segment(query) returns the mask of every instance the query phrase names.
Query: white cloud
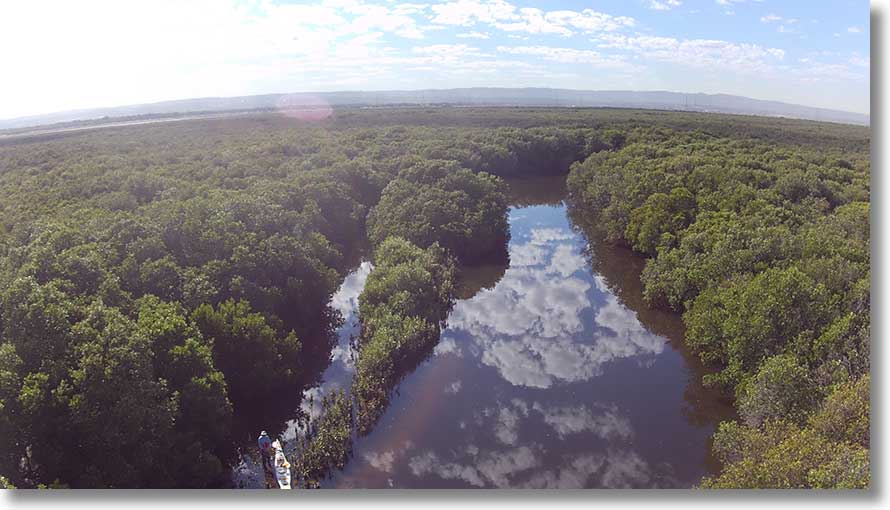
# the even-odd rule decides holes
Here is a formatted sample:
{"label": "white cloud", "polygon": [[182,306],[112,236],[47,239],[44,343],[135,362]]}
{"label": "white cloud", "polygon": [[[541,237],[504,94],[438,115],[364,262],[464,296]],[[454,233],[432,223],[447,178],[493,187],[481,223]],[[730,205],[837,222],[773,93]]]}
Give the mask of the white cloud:
{"label": "white cloud", "polygon": [[502,443],[509,446],[515,446],[519,438],[519,425],[531,418],[535,419],[539,418],[555,431],[560,440],[564,440],[572,436],[584,433],[591,433],[600,438],[614,442],[631,440],[634,435],[630,421],[619,413],[617,406],[594,403],[590,406],[582,404],[575,406],[544,405],[538,402],[528,402],[515,397],[508,403],[499,402],[495,408],[487,408],[475,416],[475,421],[481,430],[494,430],[494,436]]}
{"label": "white cloud", "polygon": [[517,55],[527,55],[539,57],[551,61],[567,64],[585,64],[600,68],[630,69],[634,67],[621,57],[605,55],[593,50],[582,50],[571,48],[567,48],[543,46],[520,46],[516,47],[500,46],[496,49],[502,53],[507,53]]}
{"label": "white cloud", "polygon": [[544,247],[530,242],[511,247],[510,252],[511,267],[535,266],[543,263],[547,254]]}
{"label": "white cloud", "polygon": [[435,475],[443,479],[462,480],[472,486],[483,487],[490,485],[500,488],[506,488],[511,486],[511,478],[517,474],[540,465],[540,461],[536,453],[529,446],[522,446],[511,450],[480,453],[474,465],[465,465],[457,462],[443,461],[436,453],[429,451],[412,457],[409,462],[409,468],[415,476]]}
{"label": "white cloud", "polygon": [[631,488],[653,486],[653,474],[646,461],[634,452],[626,451],[614,451],[607,455],[608,461],[605,469],[600,476],[600,485],[608,488]]}
{"label": "white cloud", "polygon": [[719,40],[691,39],[678,39],[671,37],[660,37],[643,35],[633,36],[626,36],[618,34],[603,34],[599,38],[591,40],[601,48],[621,50],[635,53],[643,58],[703,68],[726,68],[745,73],[758,72],[770,69],[784,58],[785,53],[783,49],[764,47],[756,44],[744,43],[736,43]]}
{"label": "white cloud", "polygon": [[478,0],[459,0],[440,4],[433,5],[431,9],[435,14],[431,21],[436,24],[449,25],[471,26],[477,23],[492,24],[499,21],[512,19],[516,19],[515,6],[503,0],[492,0],[488,1]]}
{"label": "white cloud", "polygon": [[522,485],[523,488],[550,489],[578,489],[587,487],[594,474],[601,469],[607,459],[603,455],[585,454],[577,457],[568,459],[562,463],[561,467],[536,473]]}
{"label": "white cloud", "polygon": [[[836,62],[832,63],[816,61],[811,59],[800,59],[804,66],[793,70],[793,73],[796,78],[806,83],[833,82],[840,80],[862,80],[867,78],[867,74],[851,69],[846,62]],[[858,67],[864,67],[851,61],[849,63]]]}
{"label": "white cloud", "polygon": [[573,455],[566,456],[558,468],[539,471],[532,471],[541,466],[539,447],[534,445],[514,448],[503,451],[479,452],[472,463],[445,460],[437,453],[428,451],[410,458],[409,466],[414,476],[437,476],[442,479],[461,480],[474,487],[574,489],[590,487],[611,488],[631,488],[654,487],[662,485],[646,461],[635,452],[621,449],[611,449],[604,453]]}
{"label": "white cloud", "polygon": [[401,15],[409,15],[420,14],[426,12],[429,7],[429,4],[400,3],[392,7],[394,13]]}
{"label": "white cloud", "polygon": [[502,0],[460,0],[431,6],[434,15],[431,21],[437,24],[470,27],[479,24],[486,24],[507,32],[521,32],[533,34],[555,34],[563,36],[572,36],[578,31],[585,33],[606,32],[634,26],[636,22],[633,18],[625,16],[614,16],[589,9],[585,9],[581,11],[561,10],[546,11],[538,8],[526,7],[519,8]]}
{"label": "white cloud", "polygon": [[558,245],[555,249],[546,270],[550,273],[557,273],[563,277],[568,277],[585,267],[587,261],[572,245],[563,243]]}
{"label": "white cloud", "polygon": [[472,31],[474,32],[470,32],[460,33],[455,36],[459,38],[481,39],[485,40],[491,37],[486,33]]}
{"label": "white cloud", "polygon": [[395,452],[391,451],[386,451],[381,453],[373,452],[367,452],[363,454],[363,458],[373,467],[384,472],[392,472],[394,466],[395,456]]}
{"label": "white cloud", "polygon": [[855,56],[850,57],[849,62],[852,65],[859,67],[870,67],[870,61],[868,58],[864,58],[858,55],[853,55]]}
{"label": "white cloud", "polygon": [[347,321],[356,316],[358,309],[358,297],[364,287],[365,282],[373,266],[370,262],[366,261],[361,263],[357,269],[348,275],[332,298],[331,303],[332,308],[340,312],[343,317]]}
{"label": "white cloud", "polygon": [[549,228],[533,228],[530,232],[530,244],[542,246],[550,244],[555,241],[565,241],[573,238],[573,234],[569,231],[565,229],[548,227]]}
{"label": "white cloud", "polygon": [[546,407],[536,401],[531,407],[536,411],[541,414],[545,423],[552,427],[561,439],[584,432],[591,432],[602,439],[611,440],[627,440],[633,436],[633,431],[629,420],[618,413],[617,406],[599,406],[592,409],[585,406],[561,406]]}
{"label": "white cloud", "polygon": [[[495,437],[502,443],[509,446],[516,445],[518,438],[518,428],[521,418],[518,410],[507,407],[499,409],[497,423],[494,429]],[[527,416],[527,411],[522,416]]]}
{"label": "white cloud", "polygon": [[534,34],[556,34],[564,36],[570,36],[575,33],[563,23],[558,23],[547,19],[543,11],[536,8],[522,8],[520,11],[520,20],[508,23],[495,23],[495,27],[502,30],[510,32],[524,32]]}
{"label": "white cloud", "polygon": [[495,23],[494,26],[502,30],[510,32],[524,32],[532,34],[555,34],[563,36],[569,36],[574,35],[576,30],[586,33],[603,32],[610,32],[635,25],[635,19],[622,16],[616,17],[588,9],[579,12],[566,10],[552,11],[547,12],[536,8],[520,8],[517,20],[509,23]]}
{"label": "white cloud", "polygon": [[[458,480],[475,487],[518,488],[611,488],[677,486],[677,481],[670,478],[669,469],[656,473],[642,457],[626,447],[633,444],[635,436],[628,418],[620,414],[616,406],[594,402],[590,404],[570,405],[555,405],[514,398],[507,402],[500,401],[474,414],[473,421],[475,425],[473,432],[464,437],[473,437],[477,440],[490,434],[495,442],[483,441],[481,449],[475,440],[468,443],[454,442],[442,448],[421,451],[410,457],[407,463],[410,472],[417,477],[437,477],[444,480]],[[549,443],[554,440],[560,443],[577,445],[578,454],[565,454],[556,462],[543,462],[553,454],[548,451]],[[540,424],[555,432],[555,440],[548,434],[545,444],[535,442],[542,439]],[[593,446],[601,451],[584,451]],[[600,447],[602,440],[607,442],[607,448]]]}
{"label": "white cloud", "polygon": [[791,27],[799,22],[799,20],[795,18],[786,18],[773,14],[768,14],[761,17],[760,22],[769,24],[774,23],[779,23],[777,31],[781,33],[799,33],[798,29]]}
{"label": "white cloud", "polygon": [[414,449],[415,445],[411,440],[396,441],[396,445],[390,444],[391,448],[378,451],[372,450],[365,451],[361,454],[361,458],[369,465],[375,469],[387,473],[393,473],[394,470],[405,456]]}
{"label": "white cloud", "polygon": [[436,44],[432,45],[412,48],[412,52],[424,55],[434,55],[449,60],[470,56],[484,57],[491,56],[484,53],[480,52],[478,48],[463,44]]}
{"label": "white cloud", "polygon": [[458,380],[445,387],[444,391],[448,394],[456,394],[461,391],[462,385],[462,381]]}
{"label": "white cloud", "polygon": [[[138,2],[97,1],[80,4],[36,1],[4,6],[0,22],[0,46],[28,49],[4,54],[4,65],[16,69],[20,79],[5,82],[4,96],[15,98],[13,103],[0,103],[0,117],[70,108],[105,106],[187,97],[222,96],[265,92],[255,88],[257,83],[301,82],[306,85],[323,80],[329,84],[361,76],[376,67],[369,59],[383,52],[377,46],[382,35],[404,38],[420,38],[424,35],[411,13],[420,7],[373,5],[362,2],[329,2],[300,5],[207,0],[188,2],[165,0]],[[58,94],[58,81],[66,81],[65,94]]]}
{"label": "white cloud", "polygon": [[434,349],[434,355],[440,355],[451,354],[461,358],[462,354],[462,351],[453,338],[447,338],[443,336],[442,340],[438,343]]}
{"label": "white cloud", "polygon": [[[419,4],[402,4],[391,9],[387,6],[356,2],[327,2],[324,8],[339,7],[343,12],[355,17],[350,22],[345,24],[343,30],[349,33],[364,33],[375,30],[392,33],[402,37],[414,39],[423,38],[423,32],[417,25],[414,15],[423,11],[426,6]],[[315,18],[308,17],[318,25],[324,22]],[[286,6],[290,7],[305,7],[303,6]]]}
{"label": "white cloud", "polygon": [[646,3],[650,9],[657,10],[669,10],[675,7],[679,7],[683,3],[679,0],[650,0]]}
{"label": "white cloud", "polygon": [[[673,68],[657,73],[643,67],[646,55],[578,45],[580,37],[562,45],[551,42],[558,37],[631,35],[638,22],[618,8],[608,13],[591,9],[553,7],[554,3],[541,2],[536,9],[512,0],[455,0],[439,3],[368,0],[307,0],[297,3],[277,3],[271,0],[216,0],[129,2],[102,0],[75,3],[44,0],[4,3],[0,20],[0,45],[17,50],[4,52],[4,66],[16,71],[4,81],[4,93],[0,98],[0,118],[70,109],[141,103],[188,97],[231,96],[288,91],[476,86],[569,86],[576,88],[688,88]],[[724,76],[701,86],[713,90],[790,100],[800,97],[786,78],[771,74],[776,81],[759,85],[724,72]],[[727,55],[731,48],[710,51],[695,67],[761,72],[770,68],[780,50],[763,48],[762,58],[752,54],[752,49],[739,50],[752,58]],[[525,41],[520,48],[489,56],[482,51],[458,53],[444,46],[427,53],[413,52],[411,46],[430,47],[432,43],[412,43],[433,36],[442,44],[490,40],[507,47],[516,40]],[[867,110],[867,88],[845,97],[830,90],[814,91],[808,97],[820,106]],[[801,22],[784,19],[771,21],[778,31],[799,30]],[[641,0],[641,7],[673,7],[677,0]],[[868,32],[862,23],[838,30],[835,36]],[[675,63],[690,54],[682,47],[673,60],[663,53],[655,60]],[[725,0],[721,9],[743,9],[742,2]],[[689,43],[675,34],[672,40]],[[867,45],[855,49],[867,53]]]}

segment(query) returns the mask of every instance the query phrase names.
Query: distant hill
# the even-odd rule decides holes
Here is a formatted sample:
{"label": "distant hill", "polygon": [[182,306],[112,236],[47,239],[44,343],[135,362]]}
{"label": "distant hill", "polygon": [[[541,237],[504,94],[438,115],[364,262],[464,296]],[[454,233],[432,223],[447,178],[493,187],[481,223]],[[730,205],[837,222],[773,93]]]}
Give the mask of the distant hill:
{"label": "distant hill", "polygon": [[261,95],[219,98],[198,98],[125,106],[77,110],[0,120],[0,130],[93,119],[206,112],[215,112],[310,107],[314,108],[326,103],[332,106],[375,106],[421,104],[492,106],[536,106],[617,107],[696,111],[784,117],[853,124],[870,125],[869,115],[723,94],[683,93],[663,91],[594,91],[542,88],[461,88],[402,91],[354,91]]}

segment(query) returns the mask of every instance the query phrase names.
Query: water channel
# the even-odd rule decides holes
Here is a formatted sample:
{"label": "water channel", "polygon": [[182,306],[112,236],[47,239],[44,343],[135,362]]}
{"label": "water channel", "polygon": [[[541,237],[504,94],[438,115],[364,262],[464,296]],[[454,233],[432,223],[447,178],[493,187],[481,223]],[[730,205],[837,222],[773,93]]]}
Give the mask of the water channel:
{"label": "water channel", "polygon": [[[719,421],[733,417],[730,405],[700,385],[702,366],[683,348],[684,327],[677,314],[651,310],[643,305],[639,277],[644,261],[629,251],[591,240],[569,219],[563,180],[549,179],[511,183],[509,266],[473,268],[462,275],[459,297],[433,354],[402,380],[384,416],[368,436],[356,439],[354,454],[344,470],[325,483],[324,487],[365,488],[619,488],[690,487],[718,468],[710,454],[710,438]],[[313,416],[319,396],[330,389],[350,385],[353,362],[351,338],[358,333],[357,299],[371,266],[366,261],[348,276],[331,304],[346,319],[321,384],[304,395],[303,412]],[[284,437],[291,440],[299,431],[294,421]]]}

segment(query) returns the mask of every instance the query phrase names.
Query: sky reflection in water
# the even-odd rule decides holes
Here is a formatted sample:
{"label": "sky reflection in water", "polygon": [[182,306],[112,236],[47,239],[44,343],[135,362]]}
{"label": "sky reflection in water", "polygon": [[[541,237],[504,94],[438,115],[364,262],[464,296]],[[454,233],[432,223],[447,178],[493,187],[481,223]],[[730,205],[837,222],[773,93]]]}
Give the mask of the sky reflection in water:
{"label": "sky reflection in water", "polygon": [[[361,332],[358,317],[358,299],[373,265],[365,260],[354,270],[348,274],[330,302],[330,307],[340,313],[343,319],[343,324],[337,331],[337,343],[331,351],[331,362],[322,375],[321,384],[305,390],[300,405],[300,411],[304,416],[296,416],[286,423],[282,436],[287,451],[289,444],[292,449],[296,442],[297,435],[305,434],[303,418],[314,420],[321,414],[321,402],[324,395],[333,390],[348,389],[354,373],[354,355],[351,340]],[[263,474],[258,452],[255,448],[255,444],[252,440],[243,446],[239,456],[239,461],[232,469],[232,485],[241,488],[262,488],[264,483]]]}
{"label": "sky reflection in water", "polygon": [[[359,335],[360,329],[358,318],[358,298],[362,291],[366,280],[372,268],[372,264],[365,260],[360,266],[349,274],[333,297],[330,304],[332,308],[340,313],[343,319],[343,325],[337,330],[338,340],[337,345],[331,350],[331,363],[323,374],[323,383],[305,391],[301,406],[302,411],[312,420],[318,417],[321,411],[321,400],[324,395],[335,389],[348,389],[354,372],[354,354],[351,340]],[[285,440],[293,439],[297,433],[297,422],[293,421],[288,424]]]}
{"label": "sky reflection in water", "polygon": [[635,313],[623,307],[607,289],[601,278],[591,275],[577,238],[567,224],[549,216],[552,208],[539,205],[537,214],[530,214],[529,208],[514,212],[511,218],[513,238],[510,248],[510,267],[494,289],[483,291],[473,298],[458,302],[448,320],[449,327],[442,335],[443,341],[465,339],[472,343],[468,350],[478,354],[484,364],[496,368],[504,379],[516,385],[547,389],[557,382],[578,382],[599,375],[604,364],[614,359],[661,353],[666,340],[649,332],[637,321]]}
{"label": "sky reflection in water", "polygon": [[604,276],[593,273],[584,252],[586,240],[570,228],[564,205],[525,207],[511,210],[510,266],[496,285],[456,304],[432,357],[405,378],[386,413],[370,436],[357,441],[354,460],[327,486],[352,487],[527,487],[568,488],[591,487],[680,487],[693,485],[706,471],[708,439],[716,422],[692,424],[684,413],[684,391],[692,375],[681,354],[667,344],[668,339],[650,332],[607,286]]}

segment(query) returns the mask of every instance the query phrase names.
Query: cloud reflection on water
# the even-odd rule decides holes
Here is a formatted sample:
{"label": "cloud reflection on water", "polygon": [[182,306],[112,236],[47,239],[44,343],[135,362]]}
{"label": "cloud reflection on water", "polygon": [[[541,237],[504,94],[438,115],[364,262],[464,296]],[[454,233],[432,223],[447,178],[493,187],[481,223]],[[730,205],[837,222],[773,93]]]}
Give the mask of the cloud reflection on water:
{"label": "cloud reflection on water", "polygon": [[[338,290],[332,297],[330,306],[342,315],[344,322],[338,331],[338,342],[331,352],[331,363],[322,375],[322,384],[304,390],[300,406],[305,417],[314,422],[322,413],[322,401],[325,394],[332,390],[348,388],[354,369],[355,358],[351,342],[352,336],[359,334],[358,311],[358,298],[373,267],[369,261],[364,261],[354,270],[347,275]],[[299,420],[289,420],[284,436],[288,441],[296,436],[301,427]]]}
{"label": "cloud reflection on water", "polygon": [[[583,240],[565,225],[511,218],[510,266],[496,285],[456,304],[434,354],[441,362],[448,360],[451,367],[493,367],[504,383],[483,394],[475,391],[472,379],[450,378],[436,384],[436,391],[450,403],[473,397],[478,405],[470,415],[460,413],[451,426],[442,421],[441,426],[452,431],[447,440],[412,441],[416,435],[403,435],[394,429],[362,455],[364,468],[354,471],[359,477],[385,476],[390,486],[457,486],[515,488],[648,487],[665,485],[667,467],[650,465],[635,446],[639,440],[629,419],[615,404],[574,396],[569,400],[541,390],[587,381],[601,374],[608,363],[621,359],[635,359],[637,366],[645,366],[665,349],[665,338],[648,331],[635,314],[610,291],[602,277],[591,272],[583,252]],[[414,388],[418,395],[424,394],[421,386]]]}
{"label": "cloud reflection on water", "polygon": [[[510,246],[510,267],[495,287],[481,292],[472,298],[458,302],[448,319],[448,328],[443,334],[443,343],[448,342],[448,348],[437,349],[437,354],[448,352],[462,343],[457,339],[465,334],[475,345],[483,363],[496,368],[504,379],[517,386],[547,388],[558,382],[579,382],[600,374],[604,364],[619,358],[659,354],[664,348],[665,339],[648,331],[638,320],[636,314],[622,305],[606,287],[600,276],[591,277],[585,270],[586,262],[572,232],[567,228],[531,228]],[[594,325],[586,325],[583,313],[594,313]]]}
{"label": "cloud reflection on water", "polygon": [[[412,453],[413,445],[399,453],[406,457],[410,474],[415,477],[437,477],[443,480],[460,481],[475,487],[520,488],[577,488],[592,487],[615,488],[646,487],[660,484],[661,477],[635,452],[625,444],[634,435],[630,422],[613,406],[599,404],[574,406],[549,406],[516,398],[493,409],[488,407],[475,415],[477,430],[489,430],[504,448],[483,450],[473,444],[462,450],[451,450],[447,455],[430,450]],[[568,439],[584,442],[581,438],[568,436],[588,433],[610,442],[610,447],[604,452],[565,455],[554,469],[539,469],[554,462],[546,462],[546,448],[540,443],[522,440],[520,426],[527,423],[530,419],[545,424],[555,431],[561,440]]]}

